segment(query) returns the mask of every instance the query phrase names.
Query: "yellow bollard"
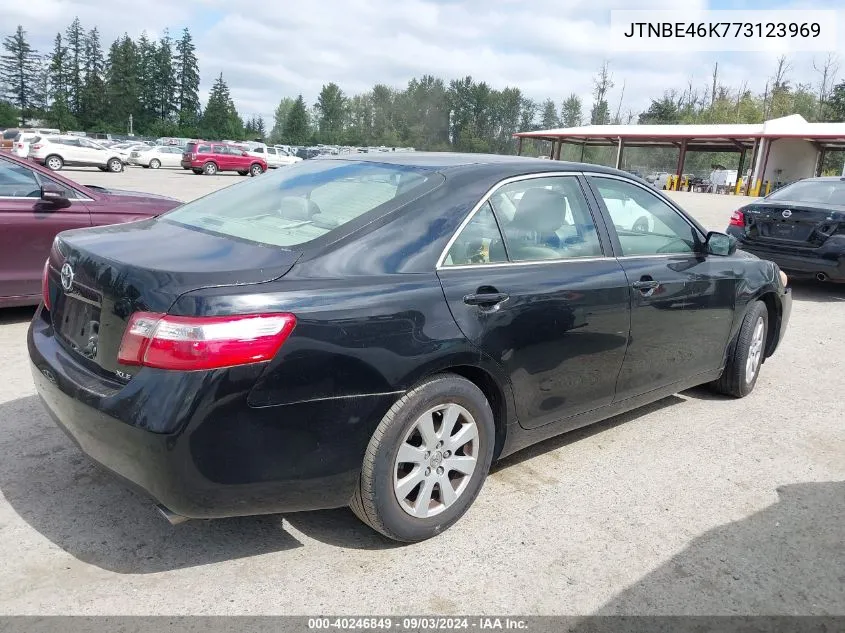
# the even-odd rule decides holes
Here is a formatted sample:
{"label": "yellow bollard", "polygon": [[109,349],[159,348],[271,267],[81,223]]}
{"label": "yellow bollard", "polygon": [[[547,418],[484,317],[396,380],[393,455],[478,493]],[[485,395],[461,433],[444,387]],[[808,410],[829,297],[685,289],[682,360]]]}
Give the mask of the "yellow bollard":
{"label": "yellow bollard", "polygon": [[740,176],[737,180],[734,192],[734,195],[740,195],[740,190],[741,192],[743,184],[743,180]]}
{"label": "yellow bollard", "polygon": [[765,192],[764,196],[768,196],[771,190],[771,183],[770,181],[766,181],[765,186]]}

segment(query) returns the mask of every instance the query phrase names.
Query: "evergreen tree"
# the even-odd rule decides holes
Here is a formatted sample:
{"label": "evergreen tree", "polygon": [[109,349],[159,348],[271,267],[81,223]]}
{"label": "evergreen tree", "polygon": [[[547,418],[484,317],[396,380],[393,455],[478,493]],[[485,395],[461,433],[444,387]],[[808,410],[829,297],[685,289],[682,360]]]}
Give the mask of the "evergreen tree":
{"label": "evergreen tree", "polygon": [[173,121],[177,110],[176,100],[177,94],[176,77],[174,69],[172,43],[169,33],[165,28],[164,34],[159,43],[155,52],[153,70],[154,89],[156,94],[155,101],[155,113],[157,120],[163,123]]}
{"label": "evergreen tree", "polygon": [[183,30],[182,37],[176,43],[175,69],[176,73],[176,105],[178,113],[178,121],[180,129],[185,133],[196,128],[201,108],[199,98],[200,74],[198,62],[195,52],[195,47],[188,27]]}
{"label": "evergreen tree", "polygon": [[228,87],[221,73],[215,81],[210,92],[208,101],[202,117],[201,128],[204,137],[212,139],[225,139],[240,140],[245,136],[244,124],[237,112]]}
{"label": "evergreen tree", "polygon": [[266,125],[264,120],[262,116],[257,116],[254,122],[256,134],[256,137],[262,139],[262,141],[266,140],[267,133],[266,129]]}
{"label": "evergreen tree", "polygon": [[70,60],[68,50],[64,44],[60,32],[54,40],[54,47],[49,62],[49,95],[52,102],[48,111],[47,120],[54,126],[64,131],[77,127],[77,122],[71,111],[69,96],[69,80]]}
{"label": "evergreen tree", "polygon": [[307,142],[310,133],[308,111],[301,93],[292,105],[285,122],[284,132],[283,135],[285,142],[296,145],[301,145]]}
{"label": "evergreen tree", "polygon": [[830,116],[830,120],[836,122],[845,122],[845,81],[842,82],[833,87],[828,102],[828,111]]}
{"label": "evergreen tree", "polygon": [[582,103],[580,98],[576,93],[571,93],[569,97],[564,101],[561,107],[561,111],[560,124],[565,128],[581,126],[583,121]]}
{"label": "evergreen tree", "polygon": [[104,79],[105,63],[98,30],[95,26],[88,34],[85,41],[85,72],[80,103],[81,109],[78,118],[84,129],[100,130],[105,128],[108,109]]}
{"label": "evergreen tree", "polygon": [[553,129],[559,127],[559,123],[556,106],[553,100],[548,99],[543,102],[543,108],[541,116],[541,129]]}
{"label": "evergreen tree", "polygon": [[85,56],[86,44],[85,34],[78,16],[67,29],[65,36],[68,54],[67,65],[65,70],[68,84],[68,100],[71,111],[77,118],[81,111],[84,68],[86,64]]}
{"label": "evergreen tree", "polygon": [[276,109],[274,116],[274,125],[270,133],[270,143],[280,143],[284,138],[284,132],[287,118],[295,100],[289,97],[285,97],[280,102]]}
{"label": "evergreen tree", "polygon": [[315,107],[318,113],[318,122],[320,137],[323,143],[338,143],[341,139],[345,122],[346,106],[346,97],[338,85],[334,83],[324,85],[318,97]]}
{"label": "evergreen tree", "polygon": [[22,26],[18,26],[14,34],[3,39],[3,54],[0,58],[0,83],[9,102],[19,109],[21,124],[24,125],[27,118],[33,114],[33,109],[37,104],[38,100],[37,89],[40,68],[38,55],[26,40],[26,33]]}
{"label": "evergreen tree", "polygon": [[142,33],[136,45],[137,57],[138,111],[135,117],[135,123],[138,130],[143,133],[148,131],[156,119],[157,103],[157,87],[155,82],[156,68],[156,44],[150,41],[145,32]]}
{"label": "evergreen tree", "polygon": [[110,122],[114,129],[122,130],[127,129],[130,115],[134,118],[137,114],[139,94],[138,77],[138,58],[136,45],[127,33],[116,41],[111,46],[106,66],[106,89],[109,105],[108,113]]}
{"label": "evergreen tree", "polygon": [[17,108],[7,101],[0,99],[0,128],[12,127],[19,124],[19,112]]}

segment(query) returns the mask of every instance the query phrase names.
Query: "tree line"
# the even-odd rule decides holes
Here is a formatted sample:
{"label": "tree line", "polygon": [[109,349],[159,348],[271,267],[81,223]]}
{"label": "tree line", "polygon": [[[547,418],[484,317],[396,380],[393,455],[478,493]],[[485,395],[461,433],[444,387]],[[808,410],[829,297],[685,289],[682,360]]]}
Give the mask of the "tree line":
{"label": "tree line", "polygon": [[[97,27],[86,30],[77,18],[54,41],[51,52],[43,56],[30,45],[22,25],[4,39],[0,70],[3,99],[0,103],[0,125],[15,125],[34,118],[59,129],[127,133],[131,116],[135,135],[244,139],[261,138],[275,143],[407,146],[428,150],[510,153],[517,151],[513,133],[520,131],[612,123],[754,123],[797,112],[809,120],[845,121],[845,81],[837,82],[838,60],[833,54],[814,63],[815,74],[810,81],[794,81],[789,58],[780,57],[762,92],[755,92],[746,85],[730,86],[720,81],[717,64],[704,86],[692,81],[652,99],[647,110],[637,113],[625,107],[625,82],[616,80],[608,63],[603,63],[594,76],[591,100],[586,104],[578,94],[535,101],[515,86],[499,89],[469,76],[450,80],[430,75],[412,78],[404,88],[377,84],[364,93],[349,95],[336,83],[326,83],[312,105],[300,95],[281,98],[270,126],[259,116],[241,117],[222,73],[216,77],[204,108],[199,99],[200,71],[192,36],[186,27],[176,39],[167,31],[155,41],[143,33],[135,40],[124,34],[104,52]],[[525,153],[548,152],[543,142],[527,142]],[[585,159],[602,161],[602,149],[590,149]],[[564,157],[580,159],[575,148],[565,148]],[[632,149],[628,160],[638,160],[638,153]]]}

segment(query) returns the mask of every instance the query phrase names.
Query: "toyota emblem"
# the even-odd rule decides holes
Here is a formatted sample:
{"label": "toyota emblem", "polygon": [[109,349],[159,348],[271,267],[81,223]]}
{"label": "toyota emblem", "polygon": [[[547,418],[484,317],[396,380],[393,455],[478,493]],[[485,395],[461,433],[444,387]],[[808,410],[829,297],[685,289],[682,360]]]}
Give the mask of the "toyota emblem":
{"label": "toyota emblem", "polygon": [[60,273],[61,283],[64,290],[68,292],[72,289],[73,285],[74,273],[73,269],[69,263],[65,263],[62,267]]}
{"label": "toyota emblem", "polygon": [[792,215],[792,211],[788,209],[787,209],[782,212],[782,214],[783,218],[787,219],[788,218]]}

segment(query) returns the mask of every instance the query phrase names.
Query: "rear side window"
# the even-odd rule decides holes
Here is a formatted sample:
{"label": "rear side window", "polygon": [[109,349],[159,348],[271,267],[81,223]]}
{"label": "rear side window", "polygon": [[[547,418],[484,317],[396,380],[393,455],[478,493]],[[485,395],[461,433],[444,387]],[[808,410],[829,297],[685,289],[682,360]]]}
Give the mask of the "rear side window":
{"label": "rear side window", "polygon": [[8,130],[3,133],[3,139],[6,140],[13,140],[18,136],[19,132],[20,131],[12,129],[14,130]]}
{"label": "rear side window", "polygon": [[456,238],[443,264],[444,266],[501,263],[507,262],[507,257],[501,233],[489,202],[487,202],[473,217]]}
{"label": "rear side window", "polygon": [[194,201],[164,215],[161,219],[211,232],[273,246],[290,247],[310,242],[384,205],[386,210],[398,196],[418,193],[441,177],[426,169],[398,165],[333,160],[307,162],[243,183],[237,187],[226,188]]}
{"label": "rear side window", "polygon": [[202,154],[206,154],[211,153],[212,149],[211,146],[207,145],[199,145],[196,149],[196,153]]}

